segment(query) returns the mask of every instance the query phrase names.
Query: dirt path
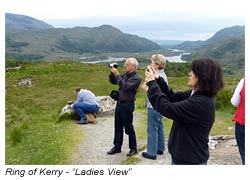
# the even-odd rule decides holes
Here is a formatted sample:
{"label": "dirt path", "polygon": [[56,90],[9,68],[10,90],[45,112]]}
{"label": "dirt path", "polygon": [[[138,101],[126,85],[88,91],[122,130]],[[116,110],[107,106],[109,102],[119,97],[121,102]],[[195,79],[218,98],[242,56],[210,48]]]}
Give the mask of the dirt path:
{"label": "dirt path", "polygon": [[[114,123],[114,118],[112,113],[111,115],[99,116],[96,119],[98,124],[94,125],[90,124],[81,126],[81,127],[85,133],[84,141],[76,147],[75,152],[72,158],[72,164],[79,165],[119,165],[128,159],[126,155],[129,150],[128,145],[128,136],[124,134],[124,139],[122,148],[122,152],[114,155],[107,155],[107,151],[113,147]],[[234,139],[229,142],[224,142],[224,144],[216,145],[218,146],[214,150],[210,150],[210,158],[207,164],[219,164],[223,165],[230,164],[232,165],[237,164],[241,164],[239,155],[235,140]],[[171,162],[169,153],[167,151],[162,155],[157,157],[157,160],[152,160],[146,159],[141,156],[141,152],[132,157],[136,159],[136,165],[169,165]],[[140,124],[139,122],[143,119],[139,113],[135,113],[134,120],[134,125],[136,126]],[[138,149],[146,146],[146,140],[137,139]]]}
{"label": "dirt path", "polygon": [[98,117],[96,118],[97,122],[97,124],[93,125],[89,124],[87,125],[83,125],[82,128],[85,133],[85,135],[83,143],[78,146],[73,156],[72,164],[96,165],[113,165],[120,164],[121,161],[126,159],[126,147],[128,147],[128,143],[127,136],[124,136],[124,140],[122,150],[122,152],[112,156],[107,155],[107,151],[111,149],[113,146],[112,141],[113,143],[114,125],[113,115],[107,115],[109,116],[102,117]]}

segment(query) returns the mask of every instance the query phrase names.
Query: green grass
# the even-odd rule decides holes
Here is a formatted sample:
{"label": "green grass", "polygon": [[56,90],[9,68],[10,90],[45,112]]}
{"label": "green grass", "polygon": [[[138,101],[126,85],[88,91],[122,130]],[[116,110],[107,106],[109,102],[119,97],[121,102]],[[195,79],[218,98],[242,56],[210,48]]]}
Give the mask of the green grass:
{"label": "green grass", "polygon": [[[68,100],[75,100],[75,93],[74,89],[79,86],[91,90],[98,96],[109,95],[112,89],[117,89],[118,87],[109,83],[108,77],[110,70],[106,64],[90,65],[92,64],[84,64],[71,61],[58,61],[56,62],[44,62],[36,64],[26,65],[17,71],[10,72],[6,72],[5,81],[5,103],[5,128],[6,132],[5,141],[5,156],[6,164],[70,164],[72,155],[74,148],[80,141],[84,140],[84,132],[76,125],[75,120],[65,119],[58,123],[58,119],[59,111],[64,107]],[[227,128],[232,126],[231,118],[234,111],[226,104],[223,108],[218,110],[216,116],[216,122],[212,130],[212,134],[233,134],[233,131]],[[146,139],[147,134],[146,129],[147,125],[145,99],[146,94],[140,87],[136,97],[136,110],[144,114],[143,119],[136,129],[137,138]],[[187,77],[168,77],[170,86],[177,91],[188,89],[187,84]],[[230,92],[225,94],[221,97],[227,98],[233,91],[238,82],[238,79],[226,79],[226,89]],[[17,85],[21,80],[28,77],[32,79],[32,87],[25,86],[21,87]],[[166,137],[168,137],[172,121],[164,118]],[[139,68],[138,71],[144,81],[144,68]],[[131,159],[132,165],[135,160]]]}
{"label": "green grass", "polygon": [[141,161],[139,158],[135,157],[131,156],[133,157],[129,157],[125,160],[122,160],[120,164],[123,165],[134,165],[138,163],[140,161]]}
{"label": "green grass", "polygon": [[212,129],[210,134],[213,135],[234,135],[234,123],[232,121],[233,114],[231,113],[221,111],[217,111],[216,113],[216,117],[215,122]]}
{"label": "green grass", "polygon": [[[57,121],[60,109],[65,105],[68,100],[75,99],[75,87],[79,86],[90,89],[98,95],[106,95],[113,87],[108,82],[108,78],[109,68],[99,67],[98,65],[92,66],[76,63],[65,61],[51,63],[42,63],[35,66],[27,66],[18,71],[6,73],[6,160],[6,164],[67,164],[71,159],[73,149],[84,134],[80,130],[74,121],[64,121],[58,124]],[[33,87],[21,87],[16,84],[22,79],[28,77],[32,78]],[[98,77],[103,84],[96,82],[97,77]],[[104,73],[103,69],[107,70]],[[103,88],[109,86],[109,88]]]}

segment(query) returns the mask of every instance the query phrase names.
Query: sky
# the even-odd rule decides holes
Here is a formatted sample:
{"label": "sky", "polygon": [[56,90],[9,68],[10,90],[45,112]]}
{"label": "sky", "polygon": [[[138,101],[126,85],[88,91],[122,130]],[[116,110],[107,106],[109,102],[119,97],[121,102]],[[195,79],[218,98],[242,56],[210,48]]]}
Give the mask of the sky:
{"label": "sky", "polygon": [[43,21],[55,27],[63,27],[63,28],[79,26],[95,27],[105,24],[113,25],[125,33],[133,34],[150,39],[163,40],[205,40],[213,35],[217,31],[223,28],[232,26],[245,24],[246,0],[142,0],[123,0],[125,1],[116,0],[49,0],[37,1],[31,0],[10,0],[1,2],[4,12],[26,15]]}

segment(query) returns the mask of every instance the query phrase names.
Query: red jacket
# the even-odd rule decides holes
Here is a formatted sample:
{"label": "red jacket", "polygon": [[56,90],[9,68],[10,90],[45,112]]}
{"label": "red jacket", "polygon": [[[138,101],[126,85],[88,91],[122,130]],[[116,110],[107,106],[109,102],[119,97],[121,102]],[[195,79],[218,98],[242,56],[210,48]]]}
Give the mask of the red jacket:
{"label": "red jacket", "polygon": [[238,106],[233,118],[233,122],[234,121],[238,123],[243,126],[245,126],[245,79],[243,85],[243,86],[240,93],[241,99],[239,106]]}

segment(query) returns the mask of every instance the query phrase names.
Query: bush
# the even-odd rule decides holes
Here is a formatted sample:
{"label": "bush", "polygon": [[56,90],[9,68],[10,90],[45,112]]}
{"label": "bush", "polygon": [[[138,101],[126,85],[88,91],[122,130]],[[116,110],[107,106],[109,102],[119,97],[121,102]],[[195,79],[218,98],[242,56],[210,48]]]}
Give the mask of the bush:
{"label": "bush", "polygon": [[22,131],[20,127],[14,127],[11,131],[10,136],[13,144],[15,144],[21,142],[22,136]]}
{"label": "bush", "polygon": [[225,89],[221,91],[217,94],[216,99],[216,109],[219,110],[224,110],[226,109],[230,111],[230,112],[234,112],[234,109],[232,105],[231,104],[231,97],[233,96],[233,92],[227,89]]}
{"label": "bush", "polygon": [[167,76],[172,77],[174,77],[187,76],[187,75],[190,70],[190,63],[167,63],[165,70],[167,74]]}

